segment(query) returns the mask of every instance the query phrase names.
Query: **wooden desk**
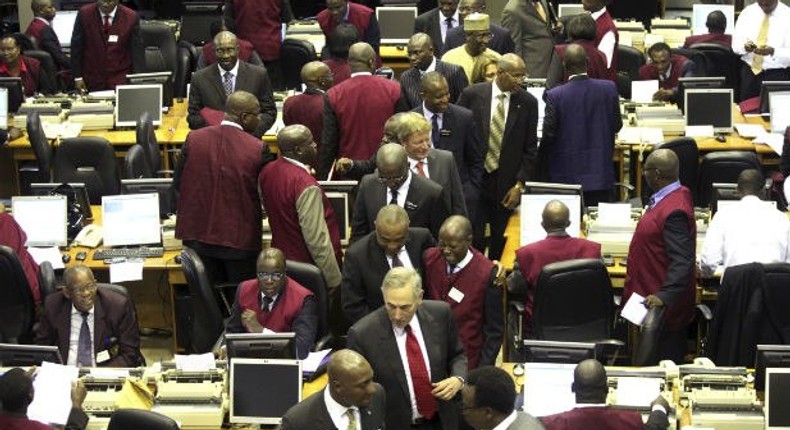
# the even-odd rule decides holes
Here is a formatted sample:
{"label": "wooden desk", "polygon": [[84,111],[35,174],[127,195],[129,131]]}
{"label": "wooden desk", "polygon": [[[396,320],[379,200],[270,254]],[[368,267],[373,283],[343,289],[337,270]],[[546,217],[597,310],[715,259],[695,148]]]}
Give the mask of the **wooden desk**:
{"label": "wooden desk", "polygon": [[395,72],[396,78],[400,78],[400,74],[411,67],[405,46],[381,46],[379,50],[380,57],[382,58],[383,66],[392,68]]}

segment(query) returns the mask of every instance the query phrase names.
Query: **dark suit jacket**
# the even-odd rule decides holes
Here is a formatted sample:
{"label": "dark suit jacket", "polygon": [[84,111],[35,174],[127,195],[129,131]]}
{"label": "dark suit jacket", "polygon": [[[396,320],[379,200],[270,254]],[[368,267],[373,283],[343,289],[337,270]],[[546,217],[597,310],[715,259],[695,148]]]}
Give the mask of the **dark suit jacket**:
{"label": "dark suit jacket", "polygon": [[[518,181],[522,182],[534,178],[537,138],[537,130],[538,108],[537,101],[530,93],[520,90],[511,94],[502,147],[499,160],[497,192],[495,198],[499,201],[511,187]],[[457,104],[472,110],[484,156],[487,151],[490,128],[492,88],[493,83],[480,83],[470,86],[463,92]]]}
{"label": "dark suit jacket", "polygon": [[[348,332],[347,346],[363,355],[373,367],[375,381],[381,384],[388,393],[386,421],[387,430],[410,430],[412,410],[406,377],[392,327],[385,308],[381,307],[353,325]],[[452,376],[466,377],[467,369],[467,361],[449,305],[443,302],[424,300],[414,315],[418,318],[426,346],[432,382],[438,382]],[[457,430],[459,409],[456,400],[444,401],[436,399],[442,430]]]}
{"label": "dark suit jacket", "polygon": [[[496,24],[490,24],[490,31],[494,35],[488,46],[488,48],[501,54],[511,53],[516,52],[514,42],[506,28]],[[451,29],[447,33],[444,46],[444,52],[445,52],[465,44],[465,33],[462,26],[458,26]]]}
{"label": "dark suit jacket", "polygon": [[[97,365],[103,367],[135,367],[140,365],[140,342],[136,315],[132,302],[127,298],[117,293],[99,288],[95,300],[93,340],[94,354],[106,350],[112,353],[113,346],[118,346],[118,353],[106,361]],[[36,343],[42,345],[53,345],[58,346],[63,360],[68,361],[70,337],[72,302],[60,293],[47,296],[44,302],[44,309],[40,323],[36,330]]]}
{"label": "dark suit jacket", "polygon": [[445,17],[437,7],[417,16],[414,25],[414,33],[424,33],[430,36],[434,47],[434,53],[438,58],[445,52],[444,45],[441,34],[441,21],[443,21]]}
{"label": "dark suit jacket", "polygon": [[[454,64],[444,62],[436,58],[435,70],[444,76],[447,80],[450,94],[450,103],[455,103],[460,95],[461,91],[468,86],[469,83],[463,68]],[[402,73],[400,79],[402,98],[408,105],[408,109],[413,109],[422,106],[422,100],[420,96],[421,79],[422,77],[418,68],[412,67]]]}
{"label": "dark suit jacket", "polygon": [[[282,418],[279,430],[337,430],[328,412],[324,398],[327,387],[315,393],[289,409]],[[386,394],[381,385],[374,383],[375,392],[368,407],[360,408],[361,430],[385,430],[384,414],[386,410]]]}
{"label": "dark suit jacket", "polygon": [[[350,245],[345,255],[341,285],[342,306],[345,314],[351,322],[355,322],[372,311],[383,305],[383,300],[380,288],[384,277],[390,268],[382,248],[378,245],[375,231]],[[405,244],[406,250],[412,263],[417,271],[424,277],[425,272],[422,257],[424,251],[431,247],[435,246],[435,242],[429,231],[423,228],[409,228]]]}
{"label": "dark suit jacket", "polygon": [[[433,181],[415,174],[411,174],[411,182],[408,189],[404,208],[409,216],[411,226],[428,228],[436,238],[439,229],[449,213],[442,187]],[[373,173],[362,178],[358,188],[351,225],[352,229],[351,240],[352,242],[375,230],[374,221],[380,209],[389,203],[387,187],[378,180],[378,173]]]}
{"label": "dark suit jacket", "polygon": [[[192,76],[187,118],[190,129],[198,129],[209,125],[201,115],[201,109],[208,108],[224,112],[227,98],[220,76],[220,65],[217,63],[195,72]],[[277,116],[277,111],[273,97],[271,84],[266,69],[240,61],[234,91],[242,90],[252,93],[258,98],[261,107],[260,126],[253,134],[260,137],[273,125]]]}
{"label": "dark suit jacket", "polygon": [[444,191],[443,193],[445,202],[450,211],[450,215],[459,215],[468,216],[458,169],[455,164],[455,161],[451,152],[439,149],[431,149],[426,157],[428,164],[428,173],[430,180],[442,186]]}
{"label": "dark suit jacket", "polygon": [[[554,41],[550,26],[547,22],[542,20],[531,0],[509,0],[503,9],[501,21],[503,26],[508,29],[511,37],[515,44],[515,53],[523,58],[526,64],[530,78],[546,78],[553,50]],[[549,7],[546,0],[541,0],[545,11],[549,14]]]}
{"label": "dark suit jacket", "polygon": [[[50,25],[42,25],[40,30],[36,39],[36,43],[39,49],[49,53],[58,69],[62,70],[71,68],[71,60],[63,53],[61,45],[56,34]],[[31,26],[34,26],[32,21],[26,33],[31,36],[30,32]]]}
{"label": "dark suit jacket", "polygon": [[600,430],[662,430],[668,428],[669,423],[666,414],[659,411],[652,412],[647,422],[643,424],[641,415],[638,411],[618,409],[607,407],[578,407],[569,411],[540,418],[547,430],[566,430],[585,428]]}

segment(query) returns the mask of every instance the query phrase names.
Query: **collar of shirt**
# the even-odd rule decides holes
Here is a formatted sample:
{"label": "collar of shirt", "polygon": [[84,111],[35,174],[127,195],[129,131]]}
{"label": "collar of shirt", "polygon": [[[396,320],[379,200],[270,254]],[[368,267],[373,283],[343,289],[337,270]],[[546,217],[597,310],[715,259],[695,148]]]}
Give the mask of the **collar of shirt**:
{"label": "collar of shirt", "polygon": [[283,159],[288,162],[302,168],[309,173],[310,173],[310,167],[306,165],[297,160],[287,157],[283,156]]}
{"label": "collar of shirt", "polygon": [[461,270],[472,261],[473,255],[471,251],[467,249],[467,252],[463,259],[457,263],[453,272],[453,273],[457,272]]}
{"label": "collar of shirt", "polygon": [[[25,73],[27,72],[27,67],[23,58],[22,59],[22,57],[21,53],[19,57],[18,57],[20,77]],[[9,72],[8,65],[7,63],[3,61],[0,65],[0,73],[10,76]]]}
{"label": "collar of shirt", "polygon": [[604,408],[608,406],[604,403],[576,403],[575,407],[578,408],[592,407],[599,408]]}
{"label": "collar of shirt", "polygon": [[[453,27],[457,27],[460,23],[459,14],[457,9],[456,7],[456,11],[454,13],[450,18],[451,18],[453,23]],[[446,28],[447,24],[447,17],[440,11],[438,11],[438,12],[440,16],[440,24]]]}
{"label": "collar of shirt", "polygon": [[51,22],[46,19],[42,17],[36,17],[33,19],[39,20],[45,23],[46,25],[51,26]]}
{"label": "collar of shirt", "polygon": [[436,57],[432,57],[432,60],[428,67],[423,71],[423,70],[418,69],[420,73],[421,76],[429,72],[435,71],[436,63]]}
{"label": "collar of shirt", "polygon": [[422,161],[424,170],[427,174],[428,165],[428,161],[427,158],[425,158],[421,160],[417,160],[409,157],[408,159],[409,165],[411,171],[416,173],[417,167],[418,162]]}
{"label": "collar of shirt", "polygon": [[335,425],[339,429],[346,428],[348,424],[348,420],[345,418],[347,409],[352,409],[356,412],[358,412],[358,408],[354,406],[350,407],[346,407],[337,402],[331,395],[328,386],[324,390],[324,401],[329,415]]}
{"label": "collar of shirt", "polygon": [[[272,301],[270,305],[270,310],[271,310],[279,297],[279,294],[275,295],[270,297]],[[260,303],[263,304],[264,302],[263,300],[265,296],[263,293],[260,293]]]}
{"label": "collar of shirt", "polygon": [[606,7],[602,7],[601,9],[595,12],[592,12],[590,13],[593,19],[596,20],[602,16],[607,11]]}
{"label": "collar of shirt", "polygon": [[672,73],[672,64],[671,61],[665,73],[663,74],[659,73],[659,80],[662,81],[667,81],[670,77]]}
{"label": "collar of shirt", "polygon": [[741,198],[741,202],[743,202],[749,204],[761,204],[762,200],[757,197],[757,196],[752,195],[748,195]]}
{"label": "collar of shirt", "polygon": [[234,122],[227,120],[225,120],[223,119],[220,124],[221,125],[234,127],[238,129],[243,131],[243,127],[240,125]]}
{"label": "collar of shirt", "polygon": [[672,192],[680,188],[681,186],[680,181],[678,180],[667,185],[652,195],[650,199],[652,201],[651,208],[656,206],[660,201]]}
{"label": "collar of shirt", "polygon": [[372,76],[372,73],[370,72],[355,72],[350,74],[350,77],[363,76]]}
{"label": "collar of shirt", "polygon": [[569,76],[568,80],[571,80],[577,77],[588,77],[588,75],[585,71],[585,73],[574,74]]}
{"label": "collar of shirt", "polygon": [[109,15],[111,24],[113,21],[114,23],[114,18],[116,14],[118,7],[116,6],[109,14],[105,14],[99,10],[102,26],[104,23],[104,19],[105,15]]}
{"label": "collar of shirt", "polygon": [[[72,304],[71,316],[72,315],[79,314],[81,317],[82,312],[76,309],[76,307]],[[95,314],[95,306],[88,311],[87,310],[88,314]]]}
{"label": "collar of shirt", "polygon": [[[408,193],[408,191],[412,177],[411,170],[407,170],[407,176],[405,180],[397,190],[399,198],[401,196],[406,197]],[[389,187],[388,189],[388,193],[390,191]]]}
{"label": "collar of shirt", "polygon": [[505,99],[508,100],[512,92],[508,91],[501,91],[495,80],[492,84],[492,101],[497,99],[500,94],[504,94],[506,95]]}
{"label": "collar of shirt", "polygon": [[238,72],[240,60],[239,62],[238,58],[234,66],[231,70],[227,71],[217,64],[218,69],[221,81],[222,80],[224,80],[224,76],[226,72],[230,72],[234,81],[237,76],[238,76]]}
{"label": "collar of shirt", "polygon": [[[417,313],[415,312],[412,318],[407,325],[411,326],[412,331],[413,333],[418,331],[421,333],[420,325],[419,320],[417,317]],[[394,325],[392,325],[394,333],[398,337],[405,335],[405,328],[400,328]]]}
{"label": "collar of shirt", "polygon": [[515,410],[491,430],[504,430],[509,429],[510,425],[514,423],[517,417],[517,413]]}
{"label": "collar of shirt", "polygon": [[436,113],[432,111],[428,108],[427,107],[423,101],[422,106],[422,108],[426,118],[431,123],[434,116],[438,116],[437,121],[438,119],[439,122],[440,128],[442,124],[443,114],[441,113]]}

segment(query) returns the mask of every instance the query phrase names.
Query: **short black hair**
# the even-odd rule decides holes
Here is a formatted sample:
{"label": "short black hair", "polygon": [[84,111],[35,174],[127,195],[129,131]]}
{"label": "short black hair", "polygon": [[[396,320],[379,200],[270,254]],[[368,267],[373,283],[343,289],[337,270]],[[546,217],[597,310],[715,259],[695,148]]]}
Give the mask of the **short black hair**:
{"label": "short black hair", "polygon": [[329,35],[327,39],[327,46],[331,57],[338,59],[348,59],[348,55],[350,46],[360,41],[357,29],[352,25],[343,23],[337,26]]}
{"label": "short black hair", "polygon": [[498,412],[505,414],[509,414],[513,411],[516,397],[515,386],[513,379],[507,372],[494,366],[482,366],[470,372],[467,377],[466,384],[475,388],[475,402],[474,407],[488,407]]}
{"label": "short black hair", "polygon": [[727,21],[726,17],[722,11],[718,10],[714,10],[708,14],[706,21],[706,26],[710,31],[725,32],[727,25]]}
{"label": "short black hair", "polygon": [[3,412],[18,413],[24,412],[29,403],[29,394],[32,389],[32,379],[22,368],[14,368],[4,373],[0,378],[0,400]]}
{"label": "short black hair", "polygon": [[664,51],[668,52],[671,56],[671,49],[668,44],[667,44],[663,42],[659,42],[654,44],[648,49],[648,56],[652,56],[653,54],[662,51]]}
{"label": "short black hair", "polygon": [[567,26],[567,32],[569,37],[573,40],[595,40],[596,36],[596,25],[595,21],[590,14],[579,14],[571,19]]}

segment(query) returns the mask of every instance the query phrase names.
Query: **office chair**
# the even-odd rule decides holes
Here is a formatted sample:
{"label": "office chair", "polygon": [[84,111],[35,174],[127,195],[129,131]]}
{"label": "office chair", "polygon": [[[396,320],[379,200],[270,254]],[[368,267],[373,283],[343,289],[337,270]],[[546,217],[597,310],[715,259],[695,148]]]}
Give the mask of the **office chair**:
{"label": "office chair", "polygon": [[708,71],[707,57],[700,51],[688,48],[671,48],[671,54],[679,54],[694,62],[695,67],[694,70],[694,76],[701,77],[709,76]]}
{"label": "office chair", "polygon": [[56,291],[57,281],[52,264],[48,261],[44,261],[39,266],[38,278],[41,300],[43,301],[44,297]]}
{"label": "office chair", "polygon": [[85,183],[88,192],[91,205],[101,205],[101,197],[105,195],[116,195],[120,193],[120,185],[115,153],[111,145],[106,139],[99,137],[76,137],[62,140],[54,159],[54,181],[69,183],[70,182]]}
{"label": "office chair", "polygon": [[190,43],[186,41],[178,41],[176,53],[176,73],[173,79],[173,89],[174,97],[178,99],[183,99],[187,97],[187,85],[190,81],[191,75],[195,69],[197,54],[195,47]]}
{"label": "office chair", "polygon": [[314,265],[297,261],[286,260],[286,275],[291,278],[309,290],[314,294],[317,305],[318,313],[318,325],[314,350],[317,351],[333,346],[328,343],[334,340],[329,332],[328,315],[329,304],[327,287],[321,271]]}
{"label": "office chair", "polygon": [[191,298],[191,323],[189,327],[179,327],[183,332],[178,336],[185,336],[188,353],[202,353],[211,352],[222,333],[225,325],[220,307],[215,295],[215,291],[209,280],[202,262],[200,258],[194,250],[186,246],[182,248],[181,262]]}
{"label": "office chair", "polygon": [[740,173],[746,169],[755,169],[761,172],[761,166],[755,153],[748,151],[720,151],[706,154],[702,159],[699,170],[699,179],[697,191],[697,200],[696,204],[702,207],[707,207],[710,203],[713,183],[737,183],[737,179]]}
{"label": "office chair", "polygon": [[34,59],[40,62],[41,72],[39,78],[39,85],[37,89],[37,92],[48,95],[56,93],[62,90],[59,84],[59,79],[57,79],[57,69],[54,61],[52,57],[48,52],[34,48],[34,49],[23,50],[23,55]]}
{"label": "office chair", "polygon": [[135,129],[136,133],[136,143],[141,146],[144,151],[146,161],[152,177],[167,176],[174,172],[171,170],[162,170],[162,156],[158,142],[150,113],[144,111],[138,118]]}
{"label": "office chair", "polygon": [[764,264],[765,278],[764,293],[766,310],[769,316],[780,336],[783,344],[790,344],[790,314],[786,309],[786,304],[790,302],[790,264],[786,263],[772,263],[770,264]]}
{"label": "office chair", "polygon": [[12,33],[11,35],[16,41],[22,53],[29,50],[33,50],[37,49],[36,46],[36,42],[35,38],[24,33],[16,32],[18,33]]}
{"label": "office chair", "polygon": [[505,314],[505,329],[504,338],[503,355],[508,362],[518,362],[524,360],[523,341],[526,337],[524,330],[524,321],[526,298],[527,292],[525,283],[519,282],[507,282],[507,300]]}
{"label": "office chair", "polygon": [[682,137],[661,143],[656,149],[670,149],[676,154],[679,160],[679,164],[680,182],[690,190],[694,196],[695,204],[697,199],[696,194],[697,194],[696,185],[698,183],[699,161],[699,151],[696,142],[693,138],[686,137]]}
{"label": "office chair", "polygon": [[633,351],[632,366],[650,366],[658,364],[658,344],[664,321],[665,308],[650,308],[643,322],[637,344]]}
{"label": "office chair", "polygon": [[689,47],[701,53],[706,57],[707,65],[707,76],[721,76],[725,77],[725,86],[734,90],[735,103],[741,101],[737,98],[740,95],[739,90],[740,79],[739,75],[740,65],[740,57],[733,52],[731,48],[712,43],[698,43]]}
{"label": "office chair", "polygon": [[0,279],[4,280],[0,291],[0,333],[0,343],[32,343],[33,337],[32,331],[34,322],[34,305],[32,293],[21,263],[16,254],[10,247],[0,245]]}
{"label": "office chair", "polygon": [[152,430],[179,430],[178,424],[171,418],[161,414],[152,411],[137,409],[118,409],[112,413],[106,430],[137,430],[141,429]]}
{"label": "office chair", "polygon": [[142,46],[146,53],[146,63],[142,69],[145,72],[156,72],[171,71],[174,79],[178,71],[176,61],[176,42],[174,33],[168,25],[162,22],[156,21],[142,21],[140,24],[140,34],[142,41]]}
{"label": "office chair", "polygon": [[147,161],[145,152],[142,146],[136,143],[135,145],[131,146],[127,152],[124,159],[124,170],[125,178],[129,179],[152,178],[153,176]]}
{"label": "office chair", "polygon": [[40,118],[39,113],[34,111],[27,114],[26,121],[26,127],[29,140],[35,156],[37,165],[39,178],[44,182],[51,182],[52,170],[53,147],[45,135]]}
{"label": "office chair", "polygon": [[646,63],[645,55],[637,49],[626,45],[618,44],[617,49],[619,57],[617,71],[619,73],[624,71],[632,81],[639,79],[639,68]]}
{"label": "office chair", "polygon": [[281,54],[281,61],[286,89],[299,88],[301,81],[301,70],[303,66],[309,62],[317,60],[315,49],[313,45],[308,41],[289,38],[285,38],[283,42]]}

